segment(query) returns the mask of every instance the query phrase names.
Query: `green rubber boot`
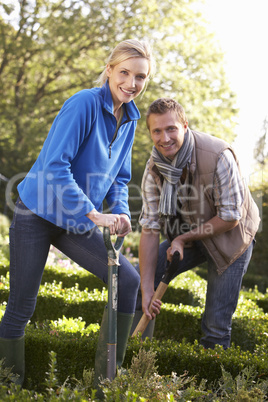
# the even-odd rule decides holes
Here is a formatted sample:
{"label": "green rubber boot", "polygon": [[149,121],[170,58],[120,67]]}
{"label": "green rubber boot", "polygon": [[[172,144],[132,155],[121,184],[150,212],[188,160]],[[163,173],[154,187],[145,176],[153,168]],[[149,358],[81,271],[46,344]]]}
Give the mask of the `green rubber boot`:
{"label": "green rubber boot", "polygon": [[[109,309],[105,308],[102,320],[99,337],[95,359],[95,371],[94,386],[97,390],[97,397],[101,398],[103,396],[102,392],[99,388],[98,385],[100,381],[100,378],[106,378],[107,370],[107,349],[108,327],[108,310]],[[117,313],[117,337],[116,358],[116,362],[117,368],[121,367],[123,363],[126,351],[128,338],[129,336],[134,314],[121,313]]]}
{"label": "green rubber boot", "polygon": [[24,334],[21,338],[10,339],[0,338],[0,360],[4,358],[4,367],[8,367],[12,368],[12,372],[14,376],[12,379],[13,382],[18,385],[22,385],[24,381],[25,369],[25,353]]}
{"label": "green rubber boot", "polygon": [[[152,321],[151,319],[141,337],[143,341],[147,336],[150,339],[152,339],[154,333],[155,323],[156,318],[155,317]],[[133,321],[132,326],[130,333],[132,336],[132,334],[136,328],[143,314],[143,311],[140,310],[136,310],[135,313]]]}

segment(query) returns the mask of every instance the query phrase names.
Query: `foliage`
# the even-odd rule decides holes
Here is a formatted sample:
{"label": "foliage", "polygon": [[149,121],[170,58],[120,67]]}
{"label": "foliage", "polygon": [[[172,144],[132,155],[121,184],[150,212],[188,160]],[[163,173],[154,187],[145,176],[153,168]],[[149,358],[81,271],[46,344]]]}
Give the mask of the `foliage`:
{"label": "foliage", "polygon": [[[169,375],[173,370],[180,374],[187,370],[190,376],[195,376],[198,384],[205,378],[210,381],[215,381],[219,378],[221,365],[234,376],[249,365],[266,379],[268,370],[266,354],[268,341],[267,334],[267,314],[263,313],[262,309],[257,307],[256,303],[261,294],[256,289],[251,292],[241,292],[238,307],[233,320],[232,339],[234,343],[228,351],[224,351],[220,346],[213,351],[206,350],[197,343],[196,339],[200,338],[200,319],[202,312],[202,307],[189,305],[164,303],[162,311],[156,322],[155,338],[151,343],[148,339],[143,343],[145,348],[150,348],[157,353],[158,372],[162,375]],[[85,300],[86,292],[81,293],[76,287],[66,290],[67,301],[70,294],[72,294],[73,307],[69,310],[69,317],[65,316],[61,318],[43,321],[53,313],[57,317],[61,317],[65,307],[60,302],[63,294],[61,285],[52,282],[52,286],[45,285],[42,293],[51,295],[51,309],[45,308],[41,319],[40,311],[40,298],[37,303],[36,312],[37,321],[27,327],[26,340],[26,357],[28,377],[36,379],[28,385],[32,390],[34,385],[40,387],[45,371],[45,366],[48,362],[47,357],[50,350],[54,350],[59,355],[58,374],[61,382],[69,375],[73,375],[78,379],[82,378],[83,369],[93,367],[98,327],[95,323],[102,317],[95,300],[94,307],[88,306],[80,317],[82,300],[78,303],[81,297]],[[180,285],[186,283],[189,290],[193,292],[198,290],[198,276],[194,273],[188,281],[186,272],[184,273],[170,284],[177,291]],[[126,368],[130,364],[134,351],[138,352],[140,345],[140,341],[134,338],[130,340],[125,361]],[[8,280],[2,278],[2,290],[8,286]],[[94,324],[86,326],[88,321],[92,320]],[[35,368],[38,363],[38,375]],[[92,294],[87,297],[92,299]]]}
{"label": "foliage", "polygon": [[243,370],[234,378],[222,367],[222,377],[219,382],[219,388],[218,393],[221,397],[226,398],[230,401],[245,401],[252,402],[256,401],[265,400],[267,395],[268,387],[268,383],[266,382],[256,381],[256,374],[252,368],[248,367]]}
{"label": "foliage", "polygon": [[[179,376],[173,371],[171,375],[163,376],[159,376],[157,372],[156,361],[156,353],[152,350],[146,351],[141,347],[137,355],[133,357],[131,366],[129,370],[121,370],[116,378],[111,383],[107,380],[102,381],[105,390],[105,400],[112,401],[116,401],[125,400],[128,395],[137,396],[141,395],[145,400],[156,401],[167,401],[172,400],[187,401],[194,400],[215,401],[218,396],[219,400],[238,401],[265,401],[268,388],[268,381],[259,380],[254,369],[245,367],[238,375],[234,377],[221,366],[221,371],[222,377],[210,388],[205,380],[201,381],[198,386],[194,377],[190,377],[185,373]],[[126,399],[128,400],[135,400],[137,399]]]}
{"label": "foliage", "polygon": [[[155,338],[151,341],[147,338],[141,345],[140,337],[130,338],[124,365],[113,382],[103,382],[106,401],[198,401],[267,401],[268,373],[267,348],[268,344],[267,326],[268,315],[263,310],[267,304],[267,294],[261,293],[256,286],[251,290],[241,290],[238,306],[233,319],[232,344],[228,351],[217,345],[215,350],[205,350],[197,341],[200,336],[200,319],[204,306],[206,281],[199,276],[200,268],[180,275],[170,283],[168,297],[156,322]],[[12,400],[21,401],[39,400],[48,401],[68,400],[79,401],[96,401],[93,385],[95,353],[101,315],[107,296],[107,290],[102,288],[94,290],[89,283],[96,283],[93,276],[66,259],[66,257],[53,248],[49,261],[47,281],[42,282],[35,315],[26,329],[26,381],[24,389],[9,383],[10,369],[0,369],[0,399],[4,401]],[[9,288],[9,276],[6,272],[7,257],[0,256],[1,277],[0,282],[1,294],[0,317],[4,314]],[[129,248],[128,255],[132,254],[132,247],[137,247],[139,235],[132,233],[133,237],[126,245],[125,251]],[[52,276],[58,272],[58,279],[63,278],[69,286],[64,286],[62,281],[55,281]]]}
{"label": "foliage", "polygon": [[75,318],[71,318],[67,319],[64,315],[63,317],[64,318],[53,321],[51,321],[50,325],[51,331],[60,332],[58,331],[69,333],[74,333],[78,332],[82,334],[83,335],[94,332],[98,331],[100,329],[100,325],[98,324],[90,324],[86,329],[85,327],[86,323],[84,320],[83,322],[81,317]]}
{"label": "foliage", "polygon": [[0,236],[1,245],[3,244],[4,240],[9,233],[9,228],[10,222],[8,218],[5,215],[1,214],[0,215]]}
{"label": "foliage", "polygon": [[[41,285],[37,300],[37,305],[31,321],[43,323],[47,320],[54,322],[53,331],[58,332],[63,328],[70,332],[88,333],[89,324],[93,325],[100,322],[102,312],[107,300],[107,289],[100,291],[96,289],[89,291],[86,287],[82,292],[77,284],[72,287],[63,287],[61,283],[53,282]],[[161,314],[156,318],[155,337],[159,339],[173,339],[181,342],[185,337],[190,343],[201,337],[201,317],[204,309],[205,291],[205,281],[201,279],[193,272],[188,272],[182,274],[173,280],[169,287],[168,303],[164,301]],[[267,305],[267,297],[256,289],[252,291],[241,291],[237,309],[233,318],[233,324],[232,339],[236,345],[240,345],[245,350],[254,350],[256,344],[268,344],[267,331],[267,316],[263,311]],[[9,286],[9,275],[1,276],[0,285],[1,292],[0,301],[7,301]],[[69,283],[76,281],[78,273],[73,273],[73,279],[69,273]],[[89,274],[89,280],[94,277]]]}
{"label": "foliage", "polygon": [[265,277],[267,276],[267,270],[266,266],[267,262],[267,252],[268,252],[266,240],[268,235],[268,190],[266,185],[261,189],[260,196],[260,200],[261,206],[260,210],[262,219],[260,231],[256,235],[256,243],[254,249],[254,251],[251,262],[252,271],[254,270],[254,274],[259,274]]}
{"label": "foliage", "polygon": [[256,161],[254,173],[250,176],[250,184],[255,201],[257,203],[260,213],[261,221],[258,232],[256,235],[256,242],[253,255],[249,269],[249,271],[260,276],[260,283],[258,283],[258,287],[264,292],[268,287],[266,279],[267,275],[266,262],[268,257],[267,252],[266,241],[268,233],[268,189],[267,185],[268,175],[268,158],[266,146],[268,129],[268,118],[267,115],[264,121],[261,135],[254,150],[254,156]]}
{"label": "foliage", "polygon": [[[183,391],[189,384],[193,382],[193,378],[188,377],[184,374],[178,377],[175,372],[168,376],[160,376],[157,371],[156,360],[156,353],[152,350],[147,351],[142,348],[140,348],[137,354],[133,356],[131,365],[128,370],[121,369],[116,378],[111,382],[108,380],[104,380],[101,387],[104,391],[105,396],[105,400],[112,401],[122,401],[126,400],[127,396],[142,396],[145,400],[156,401],[154,402],[168,400],[168,398],[172,396],[177,401],[176,395],[182,397]],[[131,398],[130,400],[135,400]]]}
{"label": "foliage", "polygon": [[[138,253],[140,238],[140,232],[138,231],[133,231],[131,234],[125,237],[123,247],[122,252],[124,255],[128,255],[130,257],[135,256],[133,257],[138,257]],[[135,258],[134,261],[136,261]]]}
{"label": "foliage", "polygon": [[[35,311],[32,317],[32,322],[42,322],[46,319],[55,320],[60,316],[66,316],[67,318],[76,317],[81,317],[86,321],[87,325],[91,323],[95,323],[100,322],[104,307],[107,302],[107,291],[104,287],[100,292],[97,288],[90,292],[86,289],[80,291],[77,285],[71,288],[63,288],[61,283],[54,281],[51,283],[46,283],[40,287],[37,299],[37,303]],[[9,292],[9,275],[5,276],[7,277],[1,276],[0,285],[0,302],[7,301]]]}
{"label": "foliage", "polygon": [[9,220],[5,215],[1,214],[0,215],[0,246],[1,244],[0,253],[0,257],[1,265],[6,267],[9,266],[9,237],[8,239],[10,221]]}
{"label": "foliage", "polygon": [[[257,373],[253,368],[247,367],[240,371],[239,375],[233,376],[221,365],[221,376],[218,381],[209,384],[204,380],[197,384],[195,378],[188,376],[186,372],[179,376],[174,372],[169,375],[160,376],[157,370],[156,361],[156,353],[150,348],[147,352],[142,346],[136,355],[134,355],[129,369],[121,369],[113,381],[105,380],[100,384],[104,391],[104,401],[114,402],[125,401],[151,401],[155,402],[174,401],[209,401],[260,402],[267,401],[268,381],[259,379]],[[0,367],[0,381],[2,385],[0,389],[0,396],[2,401],[29,401],[34,400],[51,402],[68,400],[77,401],[96,401],[95,395],[96,391],[93,387],[94,370],[84,370],[82,379],[78,380],[69,377],[61,384],[58,378],[58,369],[57,354],[52,350],[49,354],[48,369],[45,379],[42,393],[23,389],[11,383],[8,387],[8,382],[11,375],[7,369]]]}

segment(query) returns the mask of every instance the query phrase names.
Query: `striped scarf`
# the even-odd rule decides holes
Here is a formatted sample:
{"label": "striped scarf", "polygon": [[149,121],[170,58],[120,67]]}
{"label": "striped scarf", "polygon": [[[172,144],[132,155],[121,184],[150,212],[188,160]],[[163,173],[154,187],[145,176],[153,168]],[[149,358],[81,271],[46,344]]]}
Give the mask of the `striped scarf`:
{"label": "striped scarf", "polygon": [[184,168],[191,159],[193,149],[194,141],[193,136],[190,129],[188,128],[185,134],[184,141],[180,149],[172,161],[164,156],[154,147],[152,151],[152,157],[155,164],[161,174],[164,178],[164,180],[160,198],[158,211],[160,215],[171,216],[176,216],[177,212],[177,196],[178,184]]}

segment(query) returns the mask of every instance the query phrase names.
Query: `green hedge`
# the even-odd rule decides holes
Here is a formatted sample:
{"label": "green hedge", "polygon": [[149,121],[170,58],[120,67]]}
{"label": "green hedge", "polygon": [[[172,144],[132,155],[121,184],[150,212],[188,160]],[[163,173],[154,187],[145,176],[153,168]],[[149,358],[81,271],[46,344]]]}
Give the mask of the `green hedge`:
{"label": "green hedge", "polygon": [[[66,267],[58,265],[52,266],[46,265],[45,269],[43,274],[41,283],[43,284],[55,281],[57,282],[61,282],[63,288],[70,288],[75,287],[77,284],[80,290],[88,289],[90,291],[96,289],[102,290],[106,286],[103,281],[98,278],[84,269],[73,267],[75,266]],[[9,262],[6,257],[1,257],[1,249],[0,251],[0,276],[5,276],[9,271]]]}
{"label": "green hedge", "polygon": [[[201,319],[206,297],[206,280],[199,275],[202,270],[197,269],[180,275],[172,281],[164,297],[161,314],[156,319],[155,337],[152,341],[146,340],[143,344],[146,349],[152,349],[157,352],[158,371],[160,375],[168,375],[175,371],[179,375],[187,371],[189,376],[195,375],[199,382],[204,378],[210,382],[218,380],[222,374],[221,365],[235,377],[244,368],[250,366],[256,370],[260,378],[268,378],[267,356],[268,342],[268,326],[267,303],[268,297],[257,289],[244,291],[240,294],[238,307],[233,319],[232,347],[225,351],[219,346],[214,351],[206,350],[197,343],[201,335]],[[86,271],[74,266],[66,267],[59,266],[46,266],[37,300],[37,305],[30,324],[26,327],[26,385],[28,389],[42,390],[49,363],[49,352],[53,350],[57,355],[57,366],[59,382],[63,383],[69,375],[81,379],[85,368],[93,368],[99,326],[87,327],[100,322],[107,297],[107,291],[102,282]],[[2,257],[0,271],[3,275],[0,279],[0,317],[3,313],[9,292],[8,263],[6,257]],[[125,367],[130,365],[133,354],[137,352],[141,344],[139,338],[130,338],[125,361]]]}
{"label": "green hedge", "polygon": [[73,377],[77,379],[81,379],[83,375],[83,369],[94,368],[94,363],[98,332],[93,331],[89,334],[59,332],[51,330],[48,324],[45,324],[41,327],[30,325],[27,326],[25,341],[26,379],[24,386],[29,389],[36,389],[40,391],[44,390],[43,386],[46,374],[49,364],[49,352],[53,351],[57,353],[57,378],[62,385],[68,377]]}
{"label": "green hedge", "polygon": [[[200,339],[202,335],[201,330],[201,321],[203,308],[181,305],[177,305],[163,304],[161,313],[156,319],[155,331],[154,336],[158,339],[171,339],[181,343],[185,337],[189,343]],[[254,352],[256,344],[264,345],[268,348],[268,315],[263,313],[262,309],[257,306],[254,301],[248,300],[242,294],[235,314],[233,318],[232,333],[232,342],[237,346],[244,350],[248,350]]]}
{"label": "green hedge", "polygon": [[[180,303],[175,304],[167,303],[163,304],[161,313],[156,319],[156,323],[154,336],[159,339],[171,339],[181,342],[184,338],[191,342],[201,338],[201,320],[205,295],[205,288],[203,280],[198,281],[196,273],[186,274],[186,272],[172,282],[171,287],[174,293],[181,292],[181,296],[184,296],[184,304]],[[79,289],[78,285],[73,288],[64,288],[61,283],[52,282],[40,286],[40,290],[38,295],[36,308],[33,316],[30,322],[43,322],[47,320],[56,320],[60,317],[65,316],[68,318],[76,317],[80,317],[85,321],[86,325],[93,323],[100,323],[104,307],[107,302],[107,291],[104,287],[101,293],[97,288],[89,293],[86,289],[82,291]],[[253,351],[256,343],[268,345],[267,339],[268,317],[257,304],[258,300],[266,297],[255,289],[255,292],[241,292],[237,309],[233,319],[232,341],[243,349]],[[7,301],[8,297],[9,280],[8,275],[5,277],[1,276],[0,291],[0,302]],[[187,305],[191,298],[194,305],[199,300],[201,306],[193,306]],[[193,298],[192,295],[195,292],[197,293]]]}
{"label": "green hedge", "polygon": [[[242,369],[249,366],[256,370],[261,378],[268,378],[268,371],[267,348],[256,345],[256,350],[254,354],[248,351],[242,351],[240,347],[234,346],[226,350],[219,346],[212,350],[211,349],[205,350],[197,341],[190,343],[184,340],[180,343],[170,340],[166,340],[162,341],[154,339],[151,341],[147,341],[148,347],[157,352],[157,361],[159,373],[163,375],[173,372],[180,374],[187,371],[189,376],[195,376],[200,381],[205,378],[210,382],[220,379],[221,373],[221,365],[223,365],[226,371],[230,372],[234,376],[238,374]],[[137,340],[131,340],[129,347],[129,352],[132,348],[136,351],[140,346]],[[126,361],[129,362],[130,355]]]}
{"label": "green hedge", "polygon": [[251,291],[244,292],[245,296],[249,299],[255,301],[258,306],[263,309],[263,310],[266,314],[268,311],[268,295],[267,291],[264,295],[262,292],[259,292],[257,286],[256,286],[254,290],[249,290]]}
{"label": "green hedge", "polygon": [[[242,288],[247,289],[247,290],[257,288],[259,292],[266,293],[268,288],[268,276],[266,275],[258,275],[253,273],[253,269],[251,269],[251,264],[246,274],[244,276],[242,282]],[[198,267],[193,270],[202,278],[207,280],[207,272],[206,268],[202,267]],[[263,262],[263,266],[267,263]],[[255,253],[253,253],[254,257]]]}
{"label": "green hedge", "polygon": [[[195,376],[198,382],[205,378],[210,382],[218,380],[221,376],[221,365],[235,377],[244,368],[249,366],[257,372],[260,378],[268,378],[267,346],[255,345],[255,352],[244,351],[238,346],[233,346],[225,351],[219,345],[213,350],[205,350],[196,340],[192,343],[185,340],[179,343],[171,340],[159,340],[154,338],[151,342],[148,338],[143,342],[143,346],[146,350],[153,349],[157,354],[158,374],[163,375],[168,375],[174,372],[181,376],[186,370],[189,376]],[[32,324],[27,326],[25,347],[26,353],[26,381],[25,386],[29,389],[35,389],[42,391],[45,378],[49,363],[49,352],[52,350],[57,353],[57,376],[62,384],[68,377],[82,378],[84,369],[94,368],[94,362],[98,333],[95,329],[90,330],[86,328],[76,332],[64,332],[59,329],[53,329],[55,324],[47,321],[41,327]],[[126,368],[130,366],[133,355],[138,352],[141,345],[139,337],[134,337],[129,340],[124,366]]]}
{"label": "green hedge", "polygon": [[[88,293],[87,289],[80,291],[78,285],[73,288],[64,288],[61,283],[56,283],[55,281],[52,283],[41,284],[37,300],[35,311],[31,319],[31,322],[42,322],[47,319],[54,320],[62,316],[71,317],[81,317],[85,320],[87,324],[100,322],[104,307],[107,302],[107,290],[103,288],[102,292],[97,289]],[[7,302],[9,291],[9,285],[8,274],[7,277],[0,277],[0,302]]]}

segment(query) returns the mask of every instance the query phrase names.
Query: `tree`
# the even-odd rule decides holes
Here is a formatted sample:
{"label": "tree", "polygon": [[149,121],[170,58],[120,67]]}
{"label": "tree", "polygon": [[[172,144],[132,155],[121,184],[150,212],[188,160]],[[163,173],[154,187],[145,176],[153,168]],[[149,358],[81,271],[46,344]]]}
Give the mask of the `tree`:
{"label": "tree", "polygon": [[0,31],[2,47],[0,51],[0,88],[1,93],[0,110],[1,115],[0,132],[0,153],[1,173],[10,178],[20,172],[26,172],[37,157],[52,122],[63,103],[67,98],[80,89],[94,86],[94,82],[102,70],[107,56],[116,43],[127,38],[135,38],[149,40],[154,50],[156,61],[156,73],[143,98],[136,101],[141,112],[142,118],[138,126],[133,153],[133,183],[139,185],[144,167],[152,146],[145,125],[145,115],[148,105],[156,98],[162,96],[173,97],[184,105],[189,118],[190,127],[205,131],[230,141],[234,139],[235,96],[230,89],[224,71],[223,56],[214,40],[213,35],[208,32],[197,2],[193,0],[114,0],[20,0],[15,7],[12,1],[0,1]]}

